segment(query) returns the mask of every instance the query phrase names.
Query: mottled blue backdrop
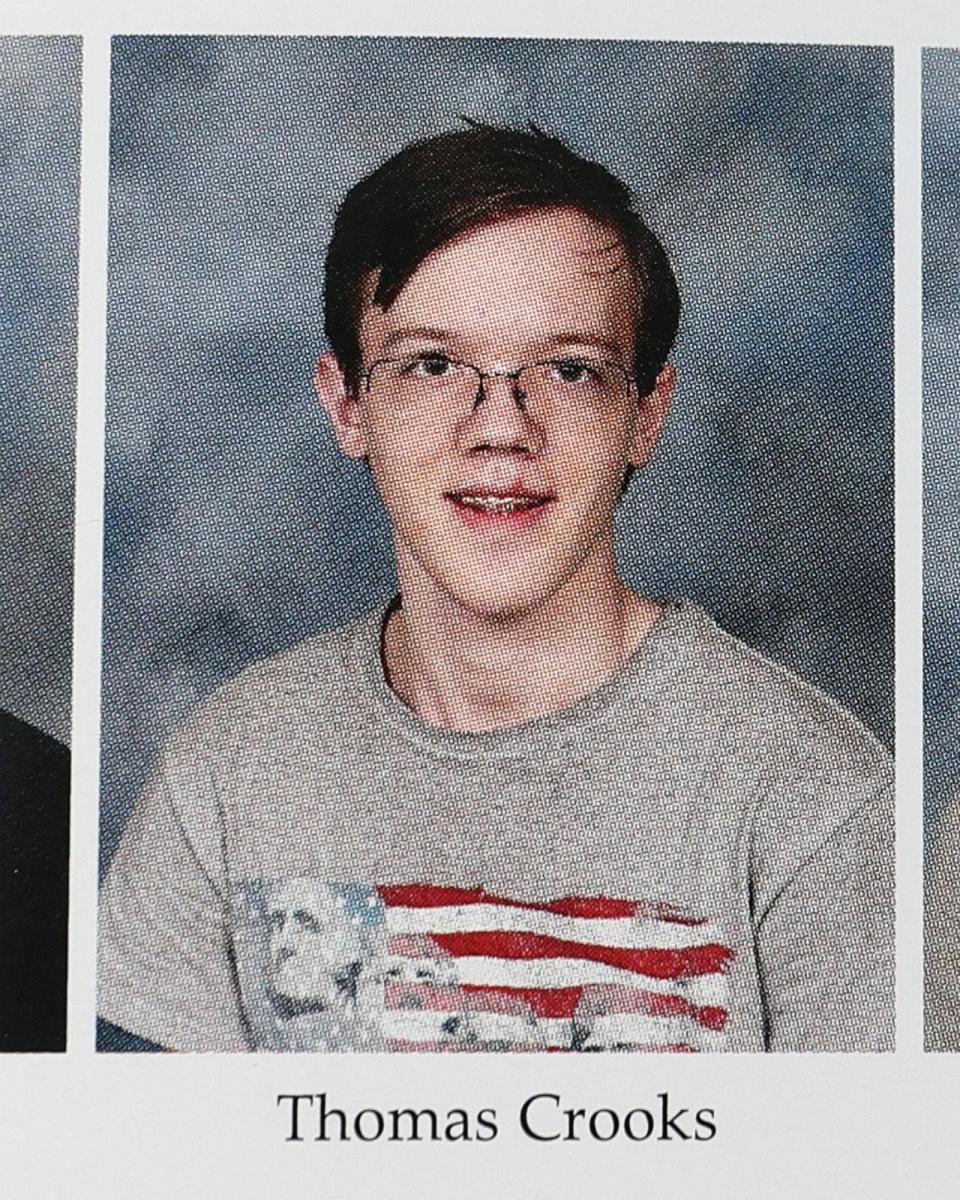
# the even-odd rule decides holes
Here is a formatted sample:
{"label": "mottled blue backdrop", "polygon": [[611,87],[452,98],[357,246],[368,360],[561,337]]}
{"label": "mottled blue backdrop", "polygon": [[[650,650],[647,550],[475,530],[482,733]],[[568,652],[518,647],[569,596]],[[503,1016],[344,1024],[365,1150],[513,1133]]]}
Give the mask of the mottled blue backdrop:
{"label": "mottled blue backdrop", "polygon": [[622,175],[673,255],[687,307],[677,353],[681,387],[670,426],[652,465],[636,478],[619,514],[624,575],[643,590],[692,595],[730,629],[837,696],[888,741],[892,740],[892,59],[881,49],[539,41],[177,38],[121,38],[114,43],[103,738],[104,862],[161,739],[201,697],[249,661],[355,616],[394,587],[387,530],[366,470],[339,457],[310,387],[321,338],[322,265],[336,205],[352,182],[411,139],[457,126],[459,114],[502,122],[534,121]]}
{"label": "mottled blue backdrop", "polygon": [[928,832],[949,796],[957,793],[960,782],[960,686],[960,427],[960,182],[960,51],[926,50],[923,59],[923,277],[924,531],[925,739],[925,799]]}
{"label": "mottled blue backdrop", "polygon": [[79,38],[47,37],[0,37],[0,706],[69,742],[71,673],[76,317],[81,51]]}

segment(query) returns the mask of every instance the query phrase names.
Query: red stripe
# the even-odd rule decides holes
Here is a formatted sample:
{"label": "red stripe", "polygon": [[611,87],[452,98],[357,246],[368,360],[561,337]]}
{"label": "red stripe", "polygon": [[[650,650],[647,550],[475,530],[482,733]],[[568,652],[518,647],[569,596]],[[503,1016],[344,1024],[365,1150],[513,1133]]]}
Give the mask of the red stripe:
{"label": "red stripe", "polygon": [[407,958],[426,959],[440,962],[453,957],[437,943],[432,935],[423,933],[392,934],[388,940],[388,952],[393,955]]}
{"label": "red stripe", "polygon": [[720,1006],[708,1005],[697,1005],[678,993],[660,993],[646,991],[638,988],[604,984],[584,986],[577,1014],[586,1019],[619,1013],[638,1013],[646,1015],[667,1017],[676,1016],[689,1018],[706,1029],[719,1031],[724,1028],[728,1015],[727,1010]]}
{"label": "red stripe", "polygon": [[428,983],[387,980],[385,1003],[388,1009],[464,1012],[468,1011],[501,1013],[525,1017],[534,1016],[544,1018],[569,1018],[573,1016],[583,990],[579,987],[547,989],[497,987],[486,985],[437,986]]}
{"label": "red stripe", "polygon": [[543,988],[496,987],[491,985],[463,984],[462,989],[470,999],[470,1005],[492,1001],[494,996],[511,997],[515,1002],[522,1005],[524,1010],[542,1018],[568,1019],[574,1015],[583,991],[583,987]]}
{"label": "red stripe", "polygon": [[[729,947],[714,943],[681,949],[633,948],[598,945],[525,932],[493,931],[434,933],[429,936],[442,950],[455,957],[485,956],[516,960],[533,960],[557,958],[572,958],[601,963],[657,979],[675,979],[699,976],[725,971],[733,957],[733,951]],[[390,938],[388,953],[401,955],[405,953],[403,937]]]}
{"label": "red stripe", "polygon": [[[535,1010],[519,990],[486,988],[470,989],[453,986],[435,985],[428,982],[412,982],[387,980],[384,1001],[387,1010],[402,1011],[406,1010],[461,1013],[468,1012],[490,1012],[526,1018],[533,1015]],[[540,1016],[555,1015],[539,1012]]]}
{"label": "red stripe", "polygon": [[568,896],[542,902],[517,900],[488,893],[481,887],[469,889],[422,884],[378,885],[378,892],[387,906],[426,908],[486,904],[546,912],[569,917],[598,918],[645,917],[694,926],[704,924],[703,920],[690,917],[670,906],[603,897]]}
{"label": "red stripe", "polygon": [[681,925],[687,927],[696,927],[705,925],[707,922],[706,918],[697,918],[673,906],[665,904],[656,904],[653,915],[658,919],[667,923]]}

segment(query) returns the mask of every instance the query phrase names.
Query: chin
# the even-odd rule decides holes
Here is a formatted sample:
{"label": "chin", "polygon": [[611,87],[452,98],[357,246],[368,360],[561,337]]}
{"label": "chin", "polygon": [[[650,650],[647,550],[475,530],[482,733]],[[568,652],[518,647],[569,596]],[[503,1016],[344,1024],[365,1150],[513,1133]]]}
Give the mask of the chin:
{"label": "chin", "polygon": [[549,579],[498,579],[487,574],[486,578],[467,581],[459,580],[450,583],[445,589],[460,607],[479,617],[494,621],[508,621],[534,612],[545,604],[557,589],[560,581]]}
{"label": "chin", "polygon": [[275,990],[280,994],[295,1002],[306,1002],[325,998],[329,988],[329,979],[322,976],[312,976],[308,974],[287,972],[277,972],[274,983]]}

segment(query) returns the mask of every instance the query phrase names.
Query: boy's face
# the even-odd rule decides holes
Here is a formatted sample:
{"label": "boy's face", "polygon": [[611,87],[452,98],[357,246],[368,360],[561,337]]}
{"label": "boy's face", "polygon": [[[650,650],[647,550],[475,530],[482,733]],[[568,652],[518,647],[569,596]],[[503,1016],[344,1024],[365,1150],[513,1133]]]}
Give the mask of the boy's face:
{"label": "boy's face", "polygon": [[338,995],[337,977],[350,963],[361,960],[363,953],[359,936],[332,893],[311,881],[291,880],[277,887],[271,897],[268,912],[270,935],[270,950],[275,991],[296,1000],[317,1000],[332,1003]]}
{"label": "boy's face", "polygon": [[[535,608],[576,576],[595,555],[609,552],[614,510],[627,464],[643,465],[653,447],[669,402],[673,372],[666,368],[654,393],[640,401],[629,379],[634,363],[636,300],[634,283],[622,246],[608,229],[576,210],[535,210],[469,232],[433,252],[422,262],[386,311],[368,302],[359,327],[364,369],[385,358],[416,364],[354,396],[331,394],[332,367],[321,361],[316,380],[343,449],[355,457],[367,457],[392,524],[401,582],[418,576],[473,612],[506,616]],[[556,364],[541,371],[550,397],[543,402],[503,377],[480,380],[468,372],[458,400],[437,389],[436,376],[455,372],[446,360],[464,361],[486,372],[508,372],[548,360]],[[599,394],[577,390],[583,363],[618,363],[609,375],[618,385]],[[411,372],[430,381],[420,392],[406,381]]]}

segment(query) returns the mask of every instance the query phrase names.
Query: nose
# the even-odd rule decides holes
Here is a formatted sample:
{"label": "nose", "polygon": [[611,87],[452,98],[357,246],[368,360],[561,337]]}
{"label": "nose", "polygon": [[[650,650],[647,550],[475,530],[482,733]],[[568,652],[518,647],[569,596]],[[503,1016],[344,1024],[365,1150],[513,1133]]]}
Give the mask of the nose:
{"label": "nose", "polygon": [[507,375],[492,374],[483,376],[470,411],[462,420],[458,429],[458,448],[469,454],[501,453],[527,457],[540,453],[544,447],[545,435],[540,422],[530,413],[527,399],[516,378]]}

